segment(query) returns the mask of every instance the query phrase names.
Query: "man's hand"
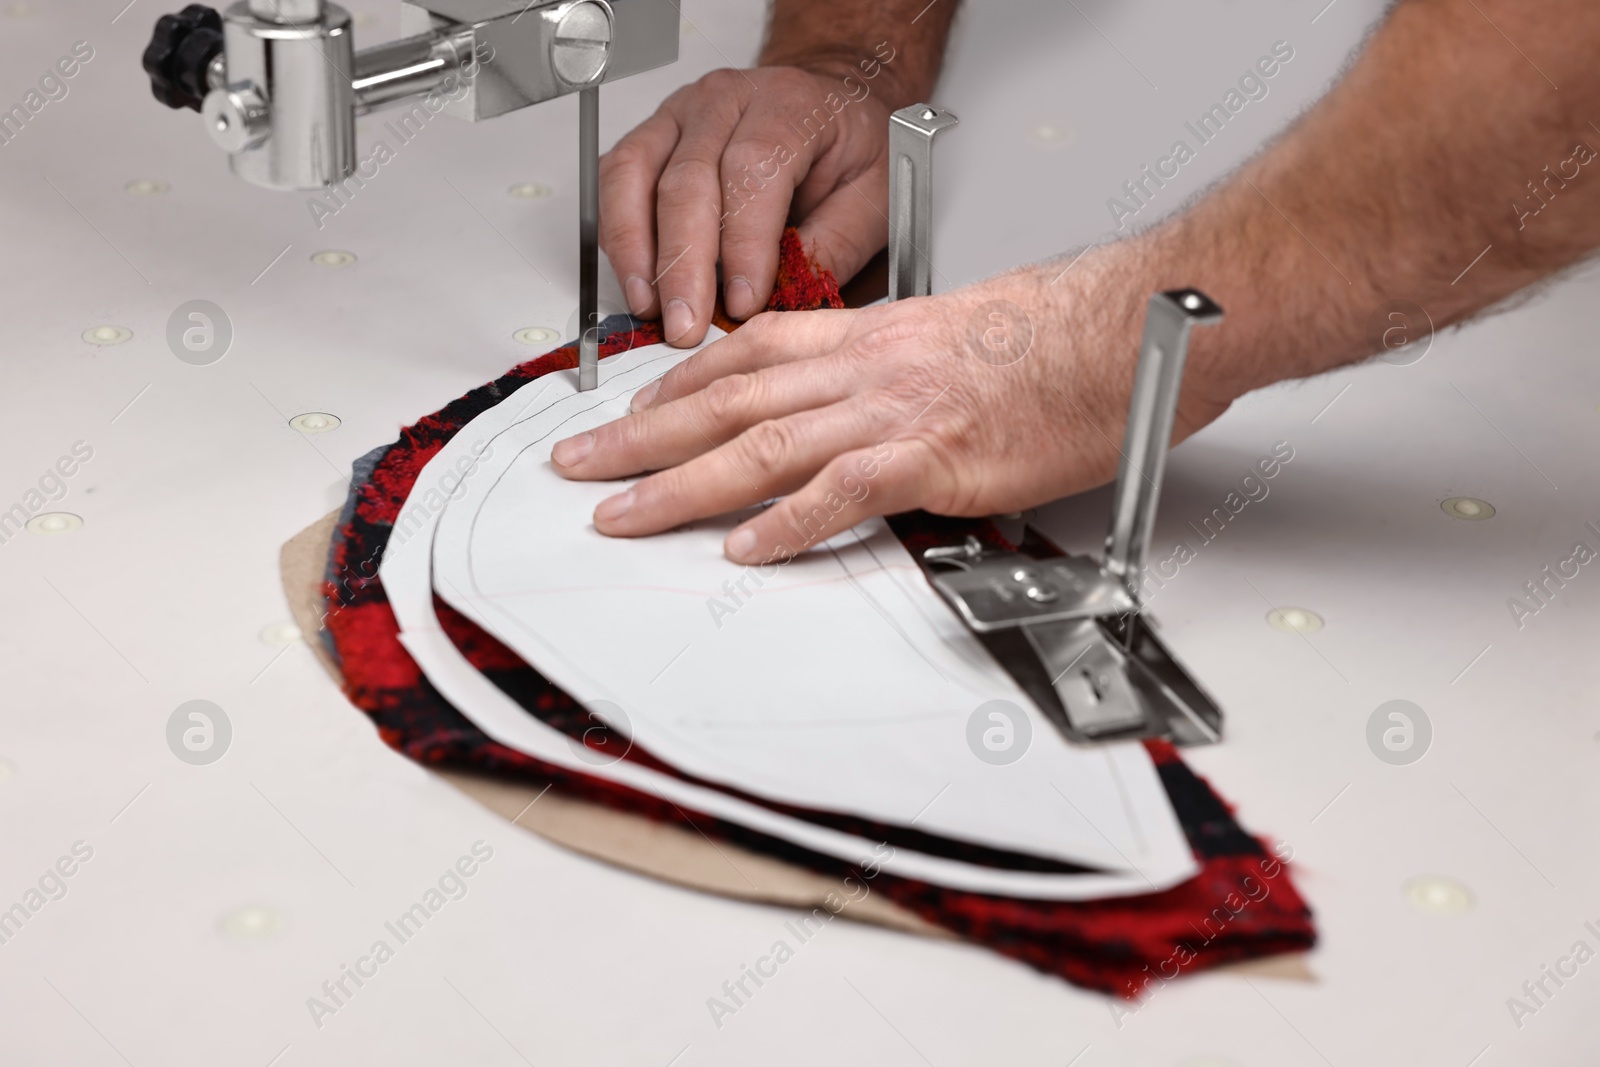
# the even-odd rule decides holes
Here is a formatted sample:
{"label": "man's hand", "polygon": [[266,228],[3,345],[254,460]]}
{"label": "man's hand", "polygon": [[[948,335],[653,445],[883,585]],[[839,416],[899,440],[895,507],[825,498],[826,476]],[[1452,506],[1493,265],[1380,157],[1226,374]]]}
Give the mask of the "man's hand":
{"label": "man's hand", "polygon": [[754,70],[716,70],[670,97],[652,117],[622,139],[601,161],[601,239],[633,314],[661,318],[667,341],[687,348],[703,340],[716,302],[720,260],[724,309],[733,319],[745,319],[766,307],[776,275],[778,239],[787,221],[798,226],[808,252],[841,282],[853,276],[887,241],[887,124],[892,111],[918,102],[933,90],[957,0],[840,0],[822,7],[804,0],[773,0],[766,42]]}
{"label": "man's hand", "polygon": [[718,260],[722,263],[724,305],[731,318],[744,319],[766,306],[776,277],[779,238],[791,214],[799,221],[800,236],[818,264],[842,279],[852,276],[886,243],[888,106],[877,89],[895,49],[887,45],[876,54],[867,51],[855,68],[838,75],[786,67],[714,71],[671,96],[654,115],[628,134],[600,161],[601,240],[634,315],[662,318],[665,338],[685,347],[703,340],[715,304]]}
{"label": "man's hand", "polygon": [[1196,334],[1191,343],[1175,437],[1194,432],[1250,389],[1354,362],[1380,348],[1397,308],[1441,330],[1580,260],[1600,246],[1600,132],[1588,110],[1600,87],[1592,52],[1600,36],[1600,6],[1589,0],[1406,0],[1396,5],[1341,84],[1270,147],[1192,208],[1146,233],[1053,265],[1024,269],[945,295],[856,312],[810,312],[758,318],[669,373],[652,396],[642,389],[634,415],[557,445],[553,461],[568,478],[605,479],[659,471],[598,507],[594,523],[603,533],[632,537],[781,496],[786,497],[730,534],[725,551],[741,563],[797,552],[869,516],[919,507],[954,516],[1013,511],[1104,482],[1114,473],[1144,308],[1151,292],[1187,286],[1202,288],[1228,312],[1224,323]]}
{"label": "man's hand", "polygon": [[[945,515],[978,516],[1011,511],[1098,485],[1115,473],[1136,355],[1142,299],[1069,315],[1068,291],[1050,287],[1054,270],[1031,268],[941,296],[854,311],[764,314],[698,353],[635,396],[633,415],[557,444],[552,459],[559,473],[576,479],[612,479],[659,471],[597,506],[596,527],[609,536],[640,536],[783,497],[729,534],[724,551],[735,562],[754,563],[797,554],[869,517],[922,508]],[[1211,397],[1193,376],[1180,405],[1178,437],[1185,436],[1221,414],[1231,396]],[[1084,336],[1125,342],[1109,348],[1082,344]]]}

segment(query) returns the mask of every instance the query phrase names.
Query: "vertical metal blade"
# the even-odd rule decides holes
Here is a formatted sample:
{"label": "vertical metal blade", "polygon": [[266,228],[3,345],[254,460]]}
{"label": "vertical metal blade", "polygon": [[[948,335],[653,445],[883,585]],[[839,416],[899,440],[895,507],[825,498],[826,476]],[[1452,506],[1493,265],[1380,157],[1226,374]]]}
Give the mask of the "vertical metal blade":
{"label": "vertical metal blade", "polygon": [[598,169],[599,118],[598,83],[579,89],[580,287],[579,390],[584,391],[595,389],[598,384],[599,319],[597,302],[598,282],[598,230],[599,196]]}

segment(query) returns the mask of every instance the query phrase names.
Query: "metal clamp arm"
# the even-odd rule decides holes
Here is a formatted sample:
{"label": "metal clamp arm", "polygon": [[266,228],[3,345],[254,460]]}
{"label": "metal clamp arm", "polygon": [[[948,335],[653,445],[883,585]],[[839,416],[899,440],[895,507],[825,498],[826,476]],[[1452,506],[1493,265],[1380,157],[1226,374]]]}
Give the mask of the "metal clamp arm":
{"label": "metal clamp arm", "polygon": [[314,190],[346,181],[357,171],[355,118],[379,108],[426,96],[429,114],[442,112],[474,123],[672,62],[677,58],[679,17],[675,6],[655,0],[406,0],[401,5],[401,39],[356,52],[349,12],[331,0],[237,0],[221,14],[196,3],[159,21],[143,60],[157,98],[171,106],[201,109],[208,134],[229,154],[234,171],[255,185],[282,190]]}
{"label": "metal clamp arm", "polygon": [[1153,294],[1149,302],[1112,505],[1104,568],[1121,579],[1137,602],[1142,573],[1153,528],[1180,391],[1190,333],[1194,325],[1220,322],[1223,310],[1197,289],[1182,289]]}

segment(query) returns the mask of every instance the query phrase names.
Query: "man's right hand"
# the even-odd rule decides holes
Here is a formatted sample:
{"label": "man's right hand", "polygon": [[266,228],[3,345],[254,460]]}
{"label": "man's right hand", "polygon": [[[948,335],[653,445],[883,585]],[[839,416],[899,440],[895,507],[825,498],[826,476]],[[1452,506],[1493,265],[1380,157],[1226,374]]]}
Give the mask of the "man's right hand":
{"label": "man's right hand", "polygon": [[867,66],[837,75],[783,66],[711,72],[667,99],[654,115],[624,137],[600,162],[601,243],[618,277],[631,312],[642,317],[661,316],[667,341],[689,347],[704,339],[716,300],[717,266],[721,261],[724,308],[730,317],[743,320],[765,308],[775,283],[779,238],[792,219],[810,255],[843,282],[887,244],[887,78],[865,75],[894,57],[892,50]]}

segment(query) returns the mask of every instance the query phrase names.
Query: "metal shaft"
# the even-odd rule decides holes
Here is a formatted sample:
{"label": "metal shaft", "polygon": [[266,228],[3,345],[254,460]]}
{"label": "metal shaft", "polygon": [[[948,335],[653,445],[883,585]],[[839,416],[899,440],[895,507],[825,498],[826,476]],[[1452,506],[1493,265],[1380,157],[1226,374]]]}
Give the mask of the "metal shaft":
{"label": "metal shaft", "polygon": [[1172,433],[1191,329],[1194,325],[1220,322],[1223,310],[1198,290],[1186,289],[1155,293],[1149,301],[1112,506],[1105,561],[1106,570],[1121,579],[1137,603],[1140,595],[1140,581],[1153,529],[1168,448]]}
{"label": "metal shaft", "polygon": [[889,134],[890,166],[889,301],[912,296],[928,296],[931,292],[932,142],[937,133],[958,123],[955,115],[919,103],[891,114]]}
{"label": "metal shaft", "polygon": [[599,187],[598,169],[599,117],[598,84],[591,84],[579,90],[580,280],[579,390],[584,391],[598,388],[599,328],[597,304],[599,250],[598,245]]}
{"label": "metal shaft", "polygon": [[458,79],[472,55],[471,35],[434,32],[393,41],[355,53],[352,83],[357,115],[363,115],[393,103],[440,88],[452,88],[455,83],[447,84],[454,74]]}

